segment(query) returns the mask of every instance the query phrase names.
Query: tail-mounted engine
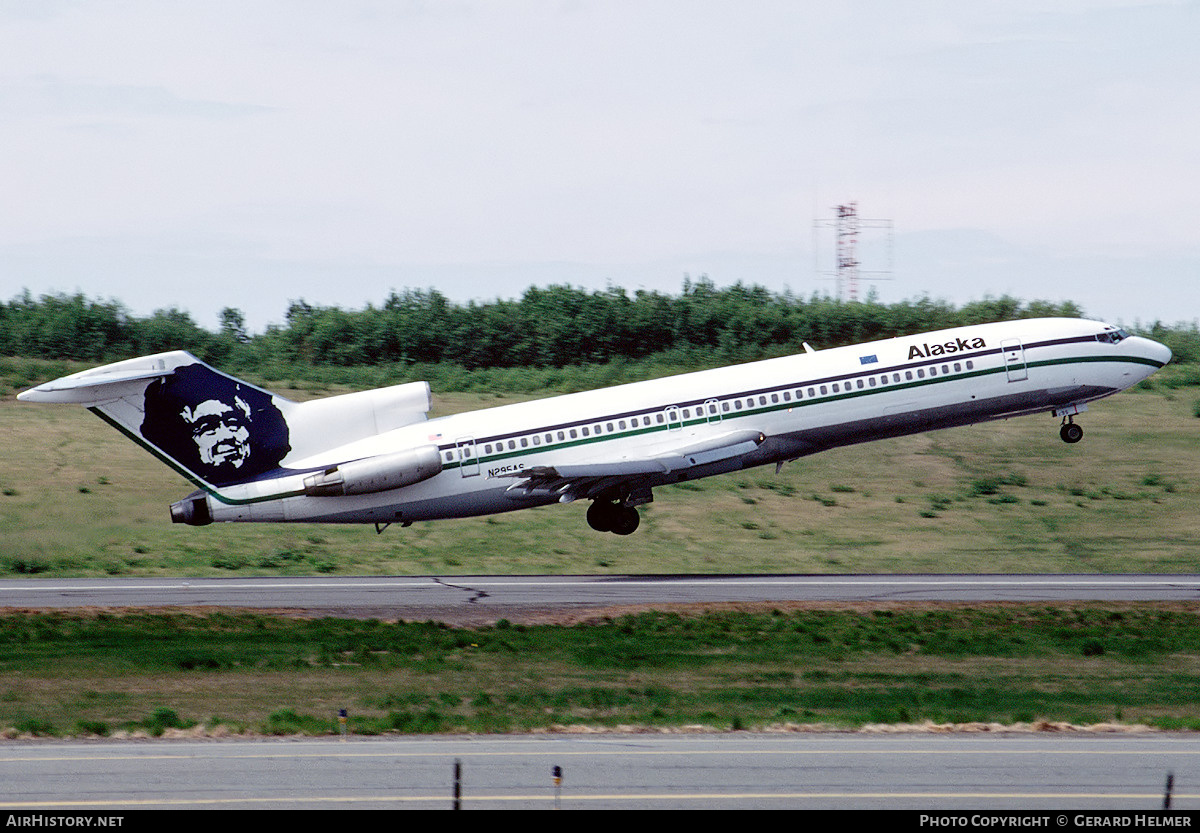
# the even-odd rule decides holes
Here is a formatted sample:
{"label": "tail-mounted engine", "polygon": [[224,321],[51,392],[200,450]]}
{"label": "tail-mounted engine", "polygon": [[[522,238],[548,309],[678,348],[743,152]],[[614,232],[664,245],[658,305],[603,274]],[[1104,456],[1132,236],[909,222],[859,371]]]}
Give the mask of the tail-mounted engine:
{"label": "tail-mounted engine", "polygon": [[426,445],[418,448],[381,456],[368,458],[338,465],[304,478],[303,489],[305,495],[315,497],[336,497],[365,494],[390,490],[414,484],[433,477],[442,470],[441,456],[436,445]]}

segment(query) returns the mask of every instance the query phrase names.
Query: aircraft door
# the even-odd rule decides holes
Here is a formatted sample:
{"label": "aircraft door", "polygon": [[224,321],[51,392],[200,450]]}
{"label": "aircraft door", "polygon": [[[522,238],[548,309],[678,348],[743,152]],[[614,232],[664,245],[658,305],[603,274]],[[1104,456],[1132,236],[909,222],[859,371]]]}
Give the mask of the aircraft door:
{"label": "aircraft door", "polygon": [[461,473],[463,478],[480,475],[480,465],[473,437],[464,437],[456,440]]}
{"label": "aircraft door", "polygon": [[722,421],[722,413],[720,407],[720,403],[715,399],[707,399],[702,406],[708,423],[717,423]]}
{"label": "aircraft door", "polygon": [[1023,345],[1020,339],[1008,339],[1001,342],[1001,347],[1009,383],[1026,380],[1028,375]]}
{"label": "aircraft door", "polygon": [[675,405],[665,408],[665,415],[669,431],[674,431],[681,430],[683,426],[681,410]]}

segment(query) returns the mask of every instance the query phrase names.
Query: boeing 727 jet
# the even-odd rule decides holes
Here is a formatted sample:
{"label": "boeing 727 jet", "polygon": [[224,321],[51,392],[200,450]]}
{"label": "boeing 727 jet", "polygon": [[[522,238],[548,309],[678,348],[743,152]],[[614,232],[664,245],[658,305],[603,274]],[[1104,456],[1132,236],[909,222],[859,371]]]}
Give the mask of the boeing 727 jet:
{"label": "boeing 727 jet", "polygon": [[1061,440],[1075,444],[1083,435],[1075,418],[1094,401],[1131,387],[1170,361],[1167,347],[1105,324],[1081,319],[1033,319],[985,324],[818,351],[810,349],[796,355],[430,419],[431,392],[423,381],[297,403],[228,376],[181,350],[133,359],[73,374],[22,392],[20,401],[82,404],[196,485],[198,490],[170,506],[172,521],[195,525],[229,521],[373,523],[379,531],[389,524],[483,515],[548,504],[590,500],[586,521],[595,529],[626,536],[640,524],[637,507],[651,501],[654,488],[772,463],[779,465],[820,451],[890,437],[1038,413],[1059,418]]}

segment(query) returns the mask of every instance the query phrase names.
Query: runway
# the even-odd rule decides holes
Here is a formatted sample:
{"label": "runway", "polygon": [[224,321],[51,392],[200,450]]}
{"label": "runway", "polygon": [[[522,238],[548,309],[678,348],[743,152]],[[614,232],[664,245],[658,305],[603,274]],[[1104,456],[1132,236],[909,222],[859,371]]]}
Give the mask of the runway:
{"label": "runway", "polygon": [[[0,775],[6,786],[0,805],[6,812],[55,809],[114,813],[137,809],[452,809],[456,761],[459,765],[461,809],[761,809],[1020,810],[1092,810],[1157,811],[1163,808],[1168,774],[1173,776],[1172,809],[1200,808],[1200,740],[1189,736],[952,736],[774,735],[738,733],[718,736],[641,735],[392,738],[81,744],[77,743],[17,744],[0,748]],[[557,790],[552,775],[555,766],[563,773]]]}
{"label": "runway", "polygon": [[28,579],[0,581],[0,608],[42,608],[207,607],[297,611],[312,615],[417,620],[433,619],[461,625],[552,616],[584,615],[651,606],[736,604],[811,603],[1156,601],[1185,602],[1200,600],[1200,575],[854,575],[538,576],[452,576],[138,579],[120,578],[76,579]]}

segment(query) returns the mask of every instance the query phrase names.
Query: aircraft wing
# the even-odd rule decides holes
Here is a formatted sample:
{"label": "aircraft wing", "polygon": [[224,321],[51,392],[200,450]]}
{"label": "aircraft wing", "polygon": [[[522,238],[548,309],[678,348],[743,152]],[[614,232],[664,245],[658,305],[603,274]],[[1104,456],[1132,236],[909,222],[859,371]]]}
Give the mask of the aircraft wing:
{"label": "aircraft wing", "polygon": [[509,496],[517,499],[555,495],[563,502],[590,497],[619,483],[638,479],[643,476],[668,473],[720,461],[754,451],[766,439],[762,431],[740,430],[709,438],[701,442],[673,446],[664,444],[653,448],[644,456],[588,461],[551,467],[538,466],[499,476],[513,478],[516,482],[507,489]]}

